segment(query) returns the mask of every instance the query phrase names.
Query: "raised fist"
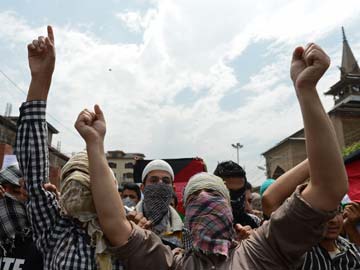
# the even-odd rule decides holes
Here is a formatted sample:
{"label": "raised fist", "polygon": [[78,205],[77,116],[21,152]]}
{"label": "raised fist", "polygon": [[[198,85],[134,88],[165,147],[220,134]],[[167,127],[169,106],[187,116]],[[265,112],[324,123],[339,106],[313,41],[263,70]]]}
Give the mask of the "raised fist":
{"label": "raised fist", "polygon": [[106,124],[105,119],[103,113],[98,105],[94,105],[94,113],[86,109],[81,112],[78,117],[75,123],[75,127],[79,133],[87,143],[92,143],[103,142],[106,131]]}
{"label": "raised fist", "polygon": [[301,92],[301,89],[312,89],[316,87],[316,85],[329,66],[330,64],[330,59],[324,51],[317,45],[313,43],[309,43],[305,49],[301,47],[297,47],[294,51],[292,60],[291,65],[290,73],[296,90]]}

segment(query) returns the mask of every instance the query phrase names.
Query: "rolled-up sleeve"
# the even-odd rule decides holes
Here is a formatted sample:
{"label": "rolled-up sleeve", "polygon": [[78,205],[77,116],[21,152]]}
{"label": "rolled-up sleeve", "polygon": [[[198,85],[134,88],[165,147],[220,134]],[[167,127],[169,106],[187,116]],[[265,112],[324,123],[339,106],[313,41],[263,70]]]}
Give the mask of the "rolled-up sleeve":
{"label": "rolled-up sleeve", "polygon": [[122,261],[126,269],[144,269],[152,270],[171,269],[173,262],[173,255],[171,249],[162,243],[161,240],[156,234],[148,230],[145,230],[132,223],[132,230],[131,235],[128,241],[125,245],[118,247],[112,247],[108,248],[109,252],[118,258]]}

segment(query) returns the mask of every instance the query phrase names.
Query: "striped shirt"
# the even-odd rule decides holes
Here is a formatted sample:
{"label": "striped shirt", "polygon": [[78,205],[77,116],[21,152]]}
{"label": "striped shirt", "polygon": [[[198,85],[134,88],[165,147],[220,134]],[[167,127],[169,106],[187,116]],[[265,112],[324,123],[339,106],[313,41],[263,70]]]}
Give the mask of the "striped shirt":
{"label": "striped shirt", "polygon": [[339,236],[336,242],[340,252],[332,258],[328,252],[324,248],[319,245],[315,246],[308,252],[306,254],[304,263],[301,270],[321,270],[339,270],[360,269],[360,255],[359,251],[356,246],[351,243],[346,239]]}
{"label": "striped shirt", "polygon": [[[81,229],[81,224],[72,218],[64,216],[60,214],[60,206],[54,194],[45,190],[42,185],[48,181],[49,171],[49,161],[48,142],[46,116],[46,101],[30,101],[22,104],[18,121],[18,126],[15,149],[18,161],[24,176],[29,197],[27,204],[27,209],[30,222],[32,226],[34,240],[44,259],[44,269],[51,270],[69,269],[76,270],[84,269],[88,270],[97,269],[95,258],[95,249],[90,243],[90,238],[85,230]],[[123,269],[118,260],[113,263],[113,269]]]}

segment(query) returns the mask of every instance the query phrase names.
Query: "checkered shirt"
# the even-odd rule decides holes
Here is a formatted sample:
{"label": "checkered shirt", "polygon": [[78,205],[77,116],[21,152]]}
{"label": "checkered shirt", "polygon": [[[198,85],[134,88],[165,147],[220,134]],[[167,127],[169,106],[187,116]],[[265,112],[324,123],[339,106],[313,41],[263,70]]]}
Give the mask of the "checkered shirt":
{"label": "checkered shirt", "polygon": [[[48,181],[49,171],[49,159],[46,114],[46,101],[31,101],[23,103],[20,109],[20,116],[18,120],[18,126],[15,149],[20,168],[23,173],[29,197],[27,204],[28,215],[33,231],[33,236],[37,247],[43,255],[44,259],[44,269],[51,270],[60,270],[68,269],[77,270],[84,269],[88,270],[97,269],[95,258],[95,249],[90,243],[90,238],[87,233],[76,220],[60,215],[60,206],[54,194],[45,190],[42,185]],[[119,261],[114,261],[113,265],[113,269],[123,269]]]}
{"label": "checkered shirt", "polygon": [[30,231],[30,226],[28,222],[26,212],[25,205],[6,193],[4,198],[0,199],[0,248],[1,246],[0,254],[3,253],[2,257],[7,255],[5,254],[12,248],[15,237],[15,235],[27,235]]}

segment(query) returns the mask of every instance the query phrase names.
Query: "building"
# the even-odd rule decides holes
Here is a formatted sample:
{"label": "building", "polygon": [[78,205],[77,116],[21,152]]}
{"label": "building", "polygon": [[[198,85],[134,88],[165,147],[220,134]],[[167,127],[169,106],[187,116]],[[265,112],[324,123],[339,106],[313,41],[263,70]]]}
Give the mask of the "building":
{"label": "building", "polygon": [[[360,141],[360,69],[358,64],[349,45],[343,28],[342,27],[343,37],[343,42],[342,61],[340,69],[340,80],[329,89],[325,94],[334,96],[334,107],[328,113],[329,116],[334,126],[339,143],[341,148],[347,147],[356,142]],[[289,136],[281,141],[273,147],[262,153],[266,161],[267,177],[275,179],[285,172],[299,163],[306,158],[304,130],[302,129]]]}
{"label": "building", "polygon": [[[13,148],[15,144],[15,139],[17,127],[16,124],[18,117],[4,116],[0,116],[0,169],[2,166],[5,155],[14,155]],[[51,183],[52,183],[59,187],[60,173],[62,167],[70,158],[59,151],[55,148],[51,146],[53,134],[58,134],[59,132],[48,122],[48,131],[49,157],[50,163],[49,176]]]}
{"label": "building", "polygon": [[106,156],[107,160],[110,167],[113,171],[116,178],[119,184],[125,182],[134,182],[134,175],[133,168],[136,160],[145,158],[145,155],[141,153],[126,153],[120,150],[116,150],[112,151],[107,151]]}

